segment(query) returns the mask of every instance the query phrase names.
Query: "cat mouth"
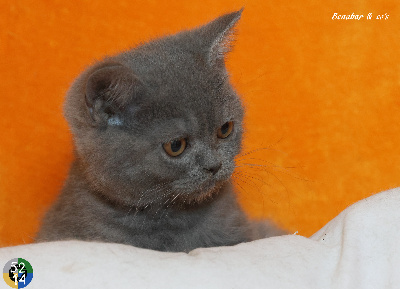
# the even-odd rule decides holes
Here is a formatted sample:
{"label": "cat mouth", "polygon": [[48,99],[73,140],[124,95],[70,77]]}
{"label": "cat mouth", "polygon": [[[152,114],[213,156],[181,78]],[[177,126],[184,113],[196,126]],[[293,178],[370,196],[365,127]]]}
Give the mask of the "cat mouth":
{"label": "cat mouth", "polygon": [[187,179],[181,183],[176,184],[175,188],[173,188],[173,194],[168,198],[174,200],[170,202],[176,204],[180,203],[181,205],[187,204],[200,204],[204,202],[212,200],[219,192],[224,185],[229,181],[231,175],[222,175],[222,174],[218,177],[212,176],[192,177]]}
{"label": "cat mouth", "polygon": [[199,204],[212,199],[220,190],[222,187],[226,182],[225,180],[223,181],[207,181],[202,184],[198,190],[188,193],[187,193],[182,196],[184,200],[184,202],[191,204],[191,203],[195,203]]}

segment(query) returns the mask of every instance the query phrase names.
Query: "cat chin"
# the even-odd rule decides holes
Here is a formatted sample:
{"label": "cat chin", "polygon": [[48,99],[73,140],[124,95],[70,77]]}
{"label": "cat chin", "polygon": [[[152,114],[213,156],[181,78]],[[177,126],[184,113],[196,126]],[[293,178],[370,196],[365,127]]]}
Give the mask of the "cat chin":
{"label": "cat chin", "polygon": [[182,194],[179,201],[185,204],[201,204],[208,201],[212,200],[220,191],[221,189],[227,181],[219,181],[219,182],[212,184],[214,185],[202,186],[201,190],[189,193]]}

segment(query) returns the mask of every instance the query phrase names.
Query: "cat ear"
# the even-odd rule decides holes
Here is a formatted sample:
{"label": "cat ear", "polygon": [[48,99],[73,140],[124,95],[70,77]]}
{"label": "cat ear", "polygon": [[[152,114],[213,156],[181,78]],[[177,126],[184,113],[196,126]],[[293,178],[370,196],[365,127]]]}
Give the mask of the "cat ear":
{"label": "cat ear", "polygon": [[213,65],[219,61],[224,59],[225,55],[232,49],[232,44],[235,38],[235,30],[234,28],[237,22],[240,19],[243,9],[232,13],[226,14],[222,16],[207,24],[200,29],[203,36],[207,39],[208,51],[207,60],[210,65]]}
{"label": "cat ear", "polygon": [[138,92],[140,85],[140,81],[129,68],[119,64],[107,64],[109,65],[102,66],[91,73],[87,81],[85,89],[85,99],[88,110],[94,124],[121,125],[123,121],[121,117],[122,112],[135,96]]}

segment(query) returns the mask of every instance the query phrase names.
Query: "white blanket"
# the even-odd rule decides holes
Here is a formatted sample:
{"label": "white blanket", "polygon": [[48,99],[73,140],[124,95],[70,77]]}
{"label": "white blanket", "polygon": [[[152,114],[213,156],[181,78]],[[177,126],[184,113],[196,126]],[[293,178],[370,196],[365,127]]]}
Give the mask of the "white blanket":
{"label": "white blanket", "polygon": [[[33,268],[33,280],[26,288],[165,288],[205,288],[308,288],[400,288],[400,189],[393,189],[363,200],[348,208],[310,238],[292,235],[271,238],[229,247],[197,249],[189,253],[165,253],[136,248],[124,245],[73,241],[33,244],[0,249],[0,267],[4,266],[6,262],[13,258],[23,258],[29,261]],[[0,288],[9,288],[4,281],[0,279]]]}

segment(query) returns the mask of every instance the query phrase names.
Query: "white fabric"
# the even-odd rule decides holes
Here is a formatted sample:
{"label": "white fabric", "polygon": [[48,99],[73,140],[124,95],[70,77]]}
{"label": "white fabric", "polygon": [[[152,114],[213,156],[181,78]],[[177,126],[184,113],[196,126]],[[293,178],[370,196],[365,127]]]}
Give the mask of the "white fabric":
{"label": "white fabric", "polygon": [[[348,208],[310,238],[293,235],[271,238],[235,246],[203,249],[197,249],[188,254],[180,253],[165,253],[146,250],[124,245],[73,241],[33,244],[0,249],[0,268],[11,258],[25,258],[33,267],[33,280],[26,288],[154,288],[208,288],[344,288],[400,288],[400,189],[393,189],[363,200]],[[0,289],[9,287],[0,279]]]}

